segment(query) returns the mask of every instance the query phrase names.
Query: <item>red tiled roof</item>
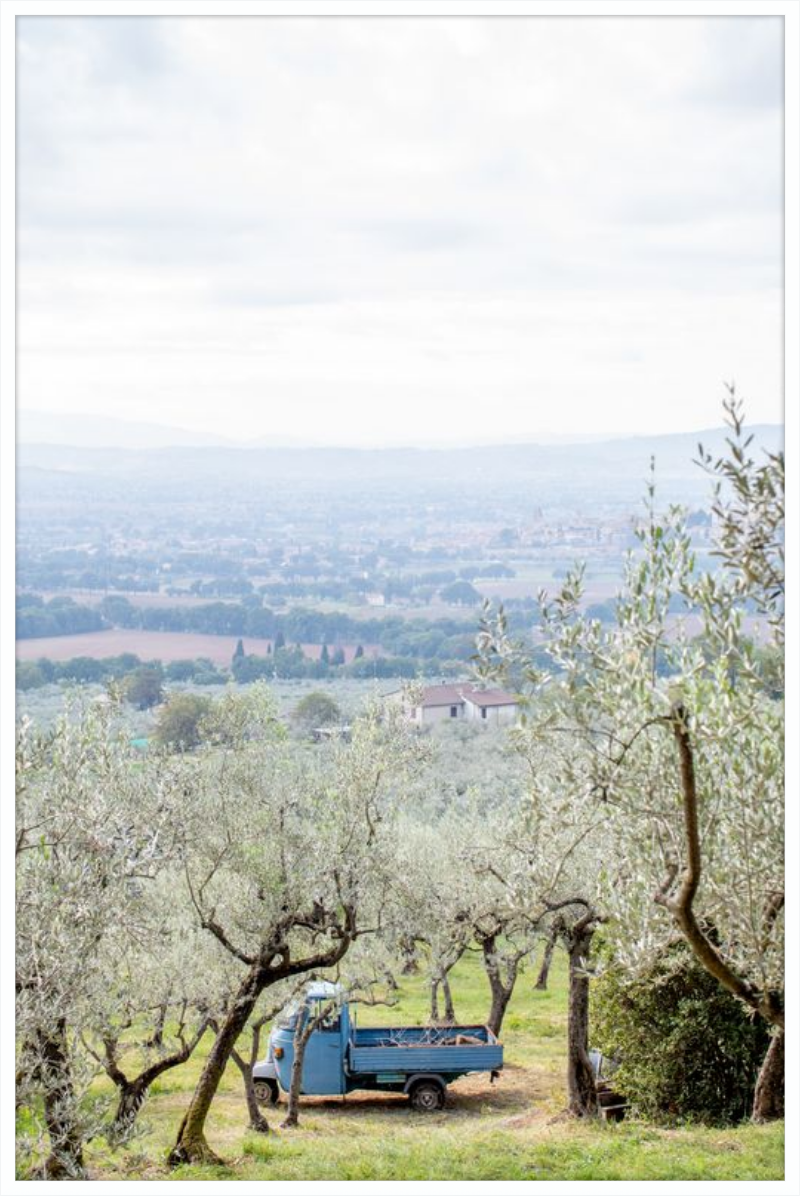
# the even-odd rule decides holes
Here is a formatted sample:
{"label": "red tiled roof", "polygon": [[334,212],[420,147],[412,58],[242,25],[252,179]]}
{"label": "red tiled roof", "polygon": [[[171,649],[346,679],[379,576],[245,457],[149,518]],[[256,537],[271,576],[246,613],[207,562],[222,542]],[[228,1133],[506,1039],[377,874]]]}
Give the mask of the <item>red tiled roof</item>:
{"label": "red tiled roof", "polygon": [[513,694],[497,689],[492,690],[464,690],[464,699],[473,704],[484,707],[492,707],[518,704],[518,698]]}
{"label": "red tiled roof", "polygon": [[462,685],[436,685],[427,687],[423,691],[421,705],[425,707],[451,705],[463,703],[464,693],[469,691],[470,686]]}
{"label": "red tiled roof", "polygon": [[478,706],[493,706],[516,705],[518,700],[514,695],[498,689],[488,690],[476,690],[472,685],[463,684],[427,686],[423,691],[421,706],[426,707],[456,705],[468,700]]}

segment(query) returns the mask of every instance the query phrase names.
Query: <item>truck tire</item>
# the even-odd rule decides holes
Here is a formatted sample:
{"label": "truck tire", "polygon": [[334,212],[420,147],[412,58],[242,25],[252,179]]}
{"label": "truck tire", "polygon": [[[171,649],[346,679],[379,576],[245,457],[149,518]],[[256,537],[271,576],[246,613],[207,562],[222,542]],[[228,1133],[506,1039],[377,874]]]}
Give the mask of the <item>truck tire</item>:
{"label": "truck tire", "polygon": [[279,1098],[279,1088],[277,1082],[273,1079],[254,1080],[253,1088],[257,1102],[262,1105],[277,1105]]}
{"label": "truck tire", "polygon": [[441,1110],[445,1103],[445,1092],[441,1085],[432,1080],[421,1080],[414,1085],[408,1094],[412,1108],[419,1112],[433,1112]]}

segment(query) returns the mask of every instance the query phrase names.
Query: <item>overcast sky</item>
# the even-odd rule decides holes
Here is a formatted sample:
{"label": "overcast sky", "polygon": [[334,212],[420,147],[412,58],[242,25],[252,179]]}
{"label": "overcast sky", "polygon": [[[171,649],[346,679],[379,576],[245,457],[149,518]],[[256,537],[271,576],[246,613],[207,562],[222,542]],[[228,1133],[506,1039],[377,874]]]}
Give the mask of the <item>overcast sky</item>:
{"label": "overcast sky", "polygon": [[18,315],[19,407],[147,420],[229,435],[343,444],[475,442],[598,433],[615,435],[692,430],[720,423],[723,379],[736,379],[752,420],[782,420],[782,22],[776,18],[391,19],[27,17],[18,20]]}

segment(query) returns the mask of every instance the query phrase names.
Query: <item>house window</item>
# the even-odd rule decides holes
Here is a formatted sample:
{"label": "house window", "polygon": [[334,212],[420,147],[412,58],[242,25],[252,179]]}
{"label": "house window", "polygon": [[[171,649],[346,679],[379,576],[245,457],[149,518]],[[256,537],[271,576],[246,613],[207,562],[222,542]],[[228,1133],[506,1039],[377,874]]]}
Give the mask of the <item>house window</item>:
{"label": "house window", "polygon": [[458,708],[455,704],[450,707],[450,718],[456,718],[458,713]]}
{"label": "house window", "polygon": [[485,707],[481,707],[481,715],[482,719],[486,719],[487,717],[487,708]]}

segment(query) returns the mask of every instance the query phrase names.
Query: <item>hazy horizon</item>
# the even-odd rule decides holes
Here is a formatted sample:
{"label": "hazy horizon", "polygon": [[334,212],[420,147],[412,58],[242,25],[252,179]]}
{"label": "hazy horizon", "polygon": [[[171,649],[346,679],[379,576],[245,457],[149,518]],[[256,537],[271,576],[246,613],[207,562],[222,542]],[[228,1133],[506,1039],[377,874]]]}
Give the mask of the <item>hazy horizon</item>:
{"label": "hazy horizon", "polygon": [[[438,442],[417,439],[355,444],[344,441],[314,441],[310,439],[258,437],[244,439],[193,433],[190,428],[142,420],[125,420],[79,412],[65,414],[31,410],[17,414],[17,439],[20,444],[89,448],[115,448],[146,451],[150,449],[166,447],[241,449],[269,448],[350,450],[359,451],[402,450],[444,451],[468,449],[535,446],[539,447],[593,444],[631,440],[648,440],[679,436],[700,436],[721,431],[722,421],[708,427],[687,427],[673,431],[634,435],[586,434],[543,434],[537,437],[513,436],[458,441],[454,440]],[[748,428],[783,428],[783,422],[754,424],[747,419]]]}

